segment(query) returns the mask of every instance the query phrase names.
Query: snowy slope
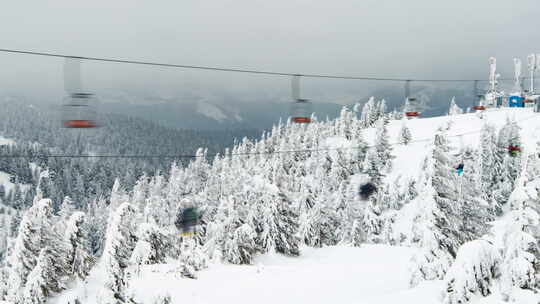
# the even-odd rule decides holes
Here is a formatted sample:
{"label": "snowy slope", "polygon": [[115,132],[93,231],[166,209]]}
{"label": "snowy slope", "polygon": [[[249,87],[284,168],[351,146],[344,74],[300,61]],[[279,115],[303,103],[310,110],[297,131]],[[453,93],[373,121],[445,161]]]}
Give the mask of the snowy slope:
{"label": "snowy slope", "polygon": [[[339,246],[316,249],[307,247],[303,248],[301,257],[293,258],[273,254],[258,257],[253,266],[237,265],[214,265],[201,272],[197,280],[180,278],[175,269],[179,265],[171,264],[144,267],[138,276],[134,277],[130,285],[136,300],[142,303],[151,303],[157,295],[170,294],[174,303],[234,303],[238,304],[249,303],[366,303],[395,303],[400,300],[405,303],[429,304],[437,301],[440,282],[431,282],[413,290],[408,290],[408,261],[414,252],[411,248],[369,245],[360,248]],[[103,276],[95,269],[87,287],[80,287],[52,300],[51,303],[63,303],[76,294],[83,296],[96,294]],[[90,297],[85,299],[85,303],[97,303]]]}
{"label": "snowy slope", "polygon": [[[518,109],[490,109],[484,113],[482,118],[476,113],[409,120],[405,121],[412,134],[412,142],[408,145],[394,145],[393,153],[395,157],[393,170],[388,178],[393,179],[400,175],[405,176],[416,177],[420,172],[422,162],[431,149],[433,139],[438,127],[449,128],[447,133],[451,144],[457,153],[462,145],[469,145],[477,148],[480,141],[480,131],[484,123],[489,123],[499,128],[505,123],[507,117],[514,118],[522,128],[521,133],[523,145],[522,150],[526,153],[535,149],[536,141],[540,140],[540,114],[524,108]],[[388,128],[391,143],[397,143],[398,134],[404,121],[391,121]],[[376,130],[372,128],[366,131],[365,136],[369,143],[372,145]]]}
{"label": "snowy slope", "polygon": [[[153,265],[147,266],[141,270],[140,274],[133,277],[130,286],[134,299],[140,303],[152,303],[157,296],[169,294],[174,303],[210,304],[217,303],[251,304],[300,303],[321,304],[332,303],[393,304],[397,303],[424,304],[441,303],[442,295],[445,286],[442,281],[425,282],[412,289],[408,288],[409,270],[409,261],[415,249],[381,245],[366,245],[360,248],[344,246],[336,246],[317,249],[306,247],[302,249],[302,257],[291,258],[273,254],[259,257],[252,266],[240,265],[212,265],[207,269],[201,271],[197,280],[181,278],[175,269],[179,266],[174,264]],[[51,300],[50,304],[64,304],[78,295],[86,304],[98,304],[95,297],[103,283],[103,274],[98,270],[94,270],[87,285],[77,287]],[[497,293],[489,297],[472,302],[472,304],[495,304],[504,303]],[[538,297],[523,290],[522,304],[537,303]]]}
{"label": "snowy slope", "polygon": [[[291,258],[273,254],[258,257],[253,266],[218,264],[201,271],[197,280],[180,278],[176,270],[177,264],[152,265],[144,267],[140,273],[132,278],[130,288],[136,300],[142,303],[151,303],[157,295],[170,294],[174,303],[360,303],[370,304],[411,303],[419,304],[440,303],[445,286],[442,281],[427,282],[409,290],[409,261],[415,250],[410,248],[376,245],[366,245],[360,248],[339,246],[318,249],[303,247],[301,257]],[[448,128],[447,133],[456,153],[463,144],[478,147],[481,127],[487,122],[499,128],[505,123],[507,117],[514,118],[520,126],[524,153],[531,153],[540,137],[540,115],[528,109],[494,109],[483,113],[483,117],[473,113],[469,114],[402,121],[391,121],[388,129],[392,143],[397,142],[398,133],[403,123],[407,124],[412,134],[412,142],[406,146],[398,144],[393,146],[394,168],[388,179],[395,179],[398,175],[415,177],[419,174],[422,162],[431,150],[431,143],[438,127]],[[102,269],[96,266],[85,285],[79,285],[51,300],[52,304],[63,304],[77,296],[84,299],[84,303],[97,303],[96,296],[104,281]],[[503,303],[500,294],[496,293],[488,297],[472,301],[473,304],[490,304]],[[338,138],[329,138],[321,148],[347,147],[351,144]],[[519,303],[538,303],[540,296],[523,291]],[[367,141],[373,144],[375,129],[367,129],[364,135]]]}

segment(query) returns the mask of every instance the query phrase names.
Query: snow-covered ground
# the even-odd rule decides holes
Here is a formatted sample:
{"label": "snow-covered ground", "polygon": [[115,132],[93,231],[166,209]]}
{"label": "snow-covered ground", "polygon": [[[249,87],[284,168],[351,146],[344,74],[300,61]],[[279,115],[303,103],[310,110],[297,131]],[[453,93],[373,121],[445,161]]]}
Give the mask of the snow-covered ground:
{"label": "snow-covered ground", "polygon": [[[304,247],[300,257],[295,258],[272,254],[257,257],[253,266],[241,265],[215,264],[200,272],[197,280],[180,278],[176,270],[177,264],[168,264],[147,266],[131,279],[130,287],[136,300],[141,303],[152,303],[155,296],[170,294],[174,303],[250,303],[339,303],[386,304],[404,303],[425,304],[440,303],[446,286],[442,281],[425,282],[414,288],[409,289],[409,261],[415,249],[382,245],[366,245],[359,248],[344,246],[327,247],[319,249]],[[486,121],[500,128],[508,117],[515,119],[521,127],[522,148],[525,153],[531,153],[540,137],[540,114],[528,109],[497,109],[486,111],[481,119],[476,113],[402,121],[392,121],[388,128],[392,143],[397,142],[399,130],[405,121],[412,134],[412,142],[408,145],[393,145],[393,155],[395,156],[393,173],[387,178],[394,178],[399,175],[416,177],[420,172],[421,164],[428,153],[438,127],[448,128],[447,135],[457,153],[462,145],[478,146],[482,127]],[[95,267],[86,285],[73,288],[50,301],[54,304],[64,304],[75,296],[82,298],[84,303],[96,303],[96,295],[103,284],[103,274],[100,267]],[[526,291],[518,291],[516,295],[520,304],[539,303],[540,297]],[[472,304],[494,304],[505,303],[497,292],[489,297],[473,300]],[[339,139],[328,139],[323,145],[327,147],[348,147],[347,143]],[[373,143],[374,129],[368,129],[364,135],[368,143]]]}
{"label": "snow-covered ground", "polygon": [[[527,153],[535,149],[536,142],[540,140],[540,114],[533,112],[531,108],[502,108],[500,109],[489,109],[483,113],[482,118],[477,114],[473,113],[450,116],[391,121],[388,128],[391,143],[398,143],[398,135],[403,123],[406,123],[412,134],[412,142],[407,145],[394,145],[393,155],[395,156],[394,167],[388,178],[393,179],[400,175],[404,177],[417,177],[424,159],[428,154],[438,127],[449,128],[447,134],[451,144],[457,153],[462,145],[470,145],[477,148],[480,141],[480,134],[483,124],[487,122],[499,128],[505,123],[507,118],[514,118],[522,129],[521,134],[523,145],[522,150]],[[368,143],[372,144],[375,136],[375,128],[366,130],[365,137]]]}
{"label": "snow-covered ground", "polygon": [[[170,294],[174,303],[233,303],[237,304],[268,303],[363,303],[367,304],[404,303],[430,304],[438,302],[442,282],[430,282],[413,289],[408,289],[408,262],[415,249],[380,245],[367,245],[360,248],[344,246],[338,246],[316,249],[307,247],[303,248],[301,257],[293,258],[275,254],[260,256],[252,266],[240,265],[216,264],[200,272],[197,280],[181,278],[175,269],[179,266],[174,264],[153,265],[143,268],[140,274],[133,277],[130,288],[134,293],[136,300],[142,303],[151,303],[159,295]],[[75,295],[95,295],[102,283],[103,275],[94,270],[86,288],[82,287],[70,291],[51,301],[51,303],[66,303],[67,299]],[[94,298],[86,298],[83,303],[96,303]]]}
{"label": "snow-covered ground", "polygon": [[[134,299],[140,303],[152,303],[157,296],[169,294],[174,303],[204,304],[223,303],[248,304],[303,303],[332,303],[393,304],[398,303],[409,304],[428,304],[441,303],[444,285],[442,281],[425,282],[410,290],[408,283],[409,275],[409,261],[415,250],[410,248],[381,245],[366,245],[360,248],[345,246],[326,247],[319,249],[304,247],[300,257],[295,258],[272,254],[258,257],[253,265],[241,265],[215,264],[200,272],[197,280],[181,278],[176,270],[178,265],[173,264],[151,265],[141,269],[140,274],[133,277],[130,286]],[[95,296],[103,285],[104,276],[99,269],[94,269],[86,285],[71,290],[51,300],[51,304],[64,304],[77,295],[87,304],[97,303]],[[488,297],[471,302],[473,304],[505,304],[498,293]],[[538,303],[539,298],[530,292],[522,291],[521,304]]]}

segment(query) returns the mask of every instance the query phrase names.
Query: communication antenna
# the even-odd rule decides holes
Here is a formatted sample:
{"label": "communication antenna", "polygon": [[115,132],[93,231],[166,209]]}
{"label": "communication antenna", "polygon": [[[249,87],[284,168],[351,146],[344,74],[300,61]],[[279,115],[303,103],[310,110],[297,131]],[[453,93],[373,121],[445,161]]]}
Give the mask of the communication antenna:
{"label": "communication antenna", "polygon": [[514,58],[514,91],[517,95],[521,95],[522,88],[521,85],[521,79],[522,64],[520,59],[518,58]]}
{"label": "communication antenna", "polygon": [[480,98],[480,96],[478,96],[478,80],[474,80],[473,84],[472,101],[472,107],[476,106],[477,97]]}
{"label": "communication antenna", "polygon": [[491,92],[495,92],[496,91],[497,79],[499,75],[497,74],[496,73],[496,59],[495,57],[491,57],[489,58],[490,70],[489,80],[490,86],[490,90]]}
{"label": "communication antenna", "polygon": [[530,54],[527,58],[529,71],[530,73],[530,87],[529,92],[530,94],[534,94],[534,78],[535,70],[539,68],[540,68],[540,56],[534,54]]}

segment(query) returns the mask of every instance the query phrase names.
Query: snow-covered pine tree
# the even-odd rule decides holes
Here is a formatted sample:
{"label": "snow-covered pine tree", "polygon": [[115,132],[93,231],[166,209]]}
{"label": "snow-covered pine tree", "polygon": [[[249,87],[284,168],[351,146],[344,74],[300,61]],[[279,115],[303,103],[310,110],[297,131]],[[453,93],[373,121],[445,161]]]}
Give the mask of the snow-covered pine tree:
{"label": "snow-covered pine tree", "polygon": [[500,270],[501,258],[498,251],[492,244],[485,240],[476,240],[465,243],[459,248],[456,259],[447,273],[445,279],[447,286],[444,301],[445,304],[458,304],[467,303],[476,294],[483,296],[489,296],[494,288],[493,283],[500,277]]}
{"label": "snow-covered pine tree", "polygon": [[412,139],[412,135],[408,127],[407,128],[406,120],[403,120],[402,126],[399,132],[398,142],[407,146]]}
{"label": "snow-covered pine tree", "polygon": [[226,260],[234,264],[251,264],[252,258],[256,251],[256,246],[255,242],[256,234],[252,227],[247,224],[244,224],[234,230],[230,236],[226,236],[227,238],[224,244],[224,253],[223,255]]}
{"label": "snow-covered pine tree", "polygon": [[[418,241],[418,246],[423,249],[415,255],[412,260],[410,285],[415,286],[420,282],[426,280],[442,279],[446,273],[462,241],[459,229],[461,220],[458,207],[457,190],[452,175],[452,169],[449,165],[448,147],[442,132],[436,134],[432,157],[427,157],[422,168],[423,173],[419,185],[418,195],[410,204],[416,205],[418,212],[413,220],[412,235],[406,238]],[[455,191],[450,196],[447,191]],[[450,189],[442,189],[446,186]]]}
{"label": "snow-covered pine tree", "polygon": [[440,132],[435,135],[434,144],[432,155],[433,161],[431,183],[435,192],[434,199],[437,205],[437,209],[442,213],[436,219],[435,225],[444,237],[440,241],[441,248],[447,252],[453,257],[455,257],[459,246],[464,240],[459,229],[462,218],[460,213],[461,207],[459,198],[456,178],[453,167],[453,162],[449,153],[450,149],[444,132]]}
{"label": "snow-covered pine tree", "polygon": [[448,115],[452,116],[454,115],[463,114],[463,109],[461,109],[456,103],[455,98],[454,96],[451,100],[449,109],[448,114]]}
{"label": "snow-covered pine tree", "polygon": [[502,175],[502,159],[498,158],[497,145],[497,138],[495,129],[492,125],[484,124],[481,131],[480,138],[480,147],[479,145],[480,153],[480,181],[481,185],[480,189],[482,193],[482,198],[490,204],[489,212],[494,216],[502,214],[502,205],[495,199],[494,190],[495,185],[499,183]]}
{"label": "snow-covered pine tree", "polygon": [[109,208],[107,207],[107,203],[105,199],[101,199],[93,201],[89,204],[87,212],[88,215],[84,223],[85,229],[83,230],[88,231],[90,250],[93,256],[101,256],[104,246],[108,220],[109,216]]}
{"label": "snow-covered pine tree", "polygon": [[200,247],[197,243],[196,240],[190,237],[182,239],[182,248],[179,259],[180,265],[180,272],[181,276],[189,278],[196,279],[197,277],[197,271],[198,271],[206,267],[206,258],[203,252]]}
{"label": "snow-covered pine tree", "polygon": [[486,233],[487,222],[494,219],[494,214],[489,203],[484,200],[482,193],[481,183],[480,164],[477,160],[481,158],[479,153],[467,146],[462,153],[463,172],[459,178],[458,176],[459,193],[462,223],[460,230],[464,236],[464,240],[472,240],[477,238]]}
{"label": "snow-covered pine tree", "polygon": [[373,243],[381,243],[383,240],[383,230],[384,220],[382,214],[382,209],[381,202],[382,196],[381,191],[370,197],[368,201],[367,205],[364,211],[362,222],[362,226],[365,237],[368,242]]}
{"label": "snow-covered pine tree", "polygon": [[540,249],[537,241],[533,234],[533,229],[538,226],[540,218],[538,214],[532,209],[530,205],[536,205],[535,197],[531,197],[524,184],[526,179],[523,175],[516,184],[516,187],[512,193],[509,202],[512,209],[505,219],[506,225],[506,230],[503,235],[504,255],[502,270],[502,275],[501,290],[504,296],[509,300],[513,298],[513,288],[519,288],[533,290],[537,290],[538,286],[537,277],[540,270]]}
{"label": "snow-covered pine tree", "polygon": [[24,290],[22,303],[27,304],[42,304],[46,302],[47,298],[53,291],[55,286],[51,284],[51,277],[55,277],[54,271],[51,267],[55,262],[53,257],[47,248],[41,249],[41,251],[37,259],[37,263],[33,270],[29,274]]}
{"label": "snow-covered pine tree", "polygon": [[167,255],[167,241],[165,236],[156,225],[147,223],[142,223],[139,227],[137,235],[138,240],[136,244],[130,259],[131,264],[138,266],[143,265],[155,264],[164,262]]}
{"label": "snow-covered pine tree", "polygon": [[514,187],[514,183],[518,176],[521,169],[521,153],[512,156],[509,150],[511,146],[521,147],[521,140],[519,134],[519,127],[515,121],[507,118],[505,125],[500,129],[496,145],[496,149],[494,154],[495,158],[494,168],[496,173],[495,177],[495,181],[492,186],[493,196],[497,203],[501,206],[507,202]]}
{"label": "snow-covered pine tree", "polygon": [[377,112],[378,108],[377,110],[375,103],[375,99],[374,97],[370,97],[368,101],[364,104],[360,117],[364,127],[371,127],[376,120],[378,118],[373,116],[374,112]]}
{"label": "snow-covered pine tree", "polygon": [[379,170],[382,172],[387,172],[391,171],[392,167],[392,161],[394,157],[392,154],[392,147],[389,141],[389,137],[387,127],[388,121],[384,118],[378,119],[374,146],[379,162]]}
{"label": "snow-covered pine tree", "polygon": [[153,300],[152,304],[173,304],[171,296],[168,294],[164,294],[166,295],[158,295],[154,301]]}
{"label": "snow-covered pine tree", "polygon": [[133,188],[131,196],[131,201],[134,206],[139,210],[145,210],[146,201],[147,195],[148,197],[149,185],[149,180],[148,175],[147,177],[145,173],[135,182],[135,186]]}
{"label": "snow-covered pine tree", "polygon": [[68,268],[68,274],[76,277],[81,280],[84,280],[88,275],[93,263],[93,258],[89,251],[88,234],[85,229],[86,227],[84,224],[85,220],[85,216],[83,212],[74,212],[70,217],[67,223],[64,238],[66,245],[67,259],[66,263]]}
{"label": "snow-covered pine tree", "polygon": [[130,204],[126,202],[121,204],[111,217],[111,221],[108,227],[105,248],[102,260],[106,269],[105,290],[105,303],[122,303],[126,302],[125,292],[126,286],[126,280],[125,273],[128,266],[131,255],[136,243],[136,239],[134,223],[136,216],[136,209]]}
{"label": "snow-covered pine tree", "polygon": [[377,105],[378,107],[377,119],[386,118],[387,107],[386,102],[383,98]]}
{"label": "snow-covered pine tree", "polygon": [[65,196],[60,207],[58,214],[60,218],[59,220],[65,222],[63,223],[67,222],[70,217],[75,211],[75,207],[72,200],[69,196]]}
{"label": "snow-covered pine tree", "polygon": [[[37,258],[42,248],[49,246],[50,250],[54,249],[54,257],[60,259],[54,265],[61,268],[63,265],[60,252],[63,248],[60,245],[52,228],[52,222],[53,218],[52,211],[52,202],[47,199],[35,200],[33,205],[25,214],[19,227],[19,230],[10,259],[10,265],[8,299],[13,302],[20,303],[23,301],[22,295],[23,289],[27,281],[28,274],[32,271],[37,262]],[[53,279],[58,283],[57,279],[60,274],[58,269],[54,273]]]}

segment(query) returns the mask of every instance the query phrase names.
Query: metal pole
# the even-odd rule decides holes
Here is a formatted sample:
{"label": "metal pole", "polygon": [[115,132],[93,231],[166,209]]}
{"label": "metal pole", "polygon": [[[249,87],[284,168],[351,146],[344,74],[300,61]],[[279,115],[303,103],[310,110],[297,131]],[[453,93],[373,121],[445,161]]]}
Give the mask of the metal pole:
{"label": "metal pole", "polygon": [[478,80],[474,80],[473,88],[472,103],[472,107],[474,107],[475,106],[477,101],[478,87]]}
{"label": "metal pole", "polygon": [[531,68],[530,71],[530,92],[529,92],[531,95],[534,94],[534,68]]}
{"label": "metal pole", "polygon": [[408,100],[410,96],[410,84],[411,80],[406,80],[405,83],[405,99]]}

